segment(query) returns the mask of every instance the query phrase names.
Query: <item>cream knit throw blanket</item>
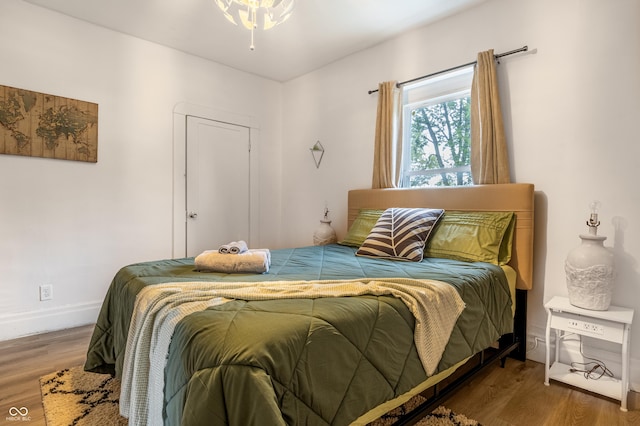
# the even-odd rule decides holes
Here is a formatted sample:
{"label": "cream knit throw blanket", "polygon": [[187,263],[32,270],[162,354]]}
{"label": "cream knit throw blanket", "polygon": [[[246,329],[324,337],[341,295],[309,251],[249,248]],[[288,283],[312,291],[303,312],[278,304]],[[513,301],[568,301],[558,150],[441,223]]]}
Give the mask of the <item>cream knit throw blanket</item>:
{"label": "cream knit throw blanket", "polygon": [[120,411],[123,416],[128,417],[130,425],[162,425],[164,371],[169,346],[176,324],[187,315],[234,299],[245,300],[260,300],[337,297],[369,295],[391,295],[401,299],[416,318],[414,339],[420,359],[428,376],[434,373],[457,319],[465,305],[453,286],[439,281],[394,278],[390,279],[327,280],[319,281],[285,281],[241,283],[183,282],[148,286],[142,289],[137,296],[129,330],[124,362],[120,401]]}

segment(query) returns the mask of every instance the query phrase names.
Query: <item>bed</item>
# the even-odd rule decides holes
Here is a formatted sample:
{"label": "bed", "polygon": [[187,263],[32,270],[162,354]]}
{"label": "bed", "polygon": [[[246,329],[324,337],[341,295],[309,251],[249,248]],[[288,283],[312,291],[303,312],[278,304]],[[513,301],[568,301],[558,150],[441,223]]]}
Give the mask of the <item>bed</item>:
{"label": "bed", "polygon": [[[356,255],[357,245],[332,245],[272,250],[270,272],[257,275],[195,272],[193,258],[159,260],[126,266],[116,274],[107,293],[87,353],[85,370],[116,375],[126,385],[120,402],[133,424],[156,424],[158,417],[165,425],[234,424],[366,424],[418,393],[429,394],[428,402],[405,420],[410,422],[489,362],[510,355],[524,360],[526,293],[532,287],[533,220],[533,184],[504,184],[454,188],[353,190],[348,193],[348,223],[351,231],[363,219],[363,212],[393,208],[443,209],[445,218],[448,212],[508,212],[513,214],[509,261],[503,265],[429,256],[416,263]],[[313,292],[280,297],[246,296],[245,290],[268,292],[305,288],[308,284]],[[418,286],[425,286],[414,299],[407,296]],[[328,287],[331,294],[313,294]],[[435,304],[449,309],[424,309]],[[440,234],[442,218],[433,229]],[[444,348],[438,353],[432,353],[439,344]],[[435,245],[426,251],[438,254]],[[452,319],[449,311],[459,309]],[[432,336],[428,342],[418,336]]]}

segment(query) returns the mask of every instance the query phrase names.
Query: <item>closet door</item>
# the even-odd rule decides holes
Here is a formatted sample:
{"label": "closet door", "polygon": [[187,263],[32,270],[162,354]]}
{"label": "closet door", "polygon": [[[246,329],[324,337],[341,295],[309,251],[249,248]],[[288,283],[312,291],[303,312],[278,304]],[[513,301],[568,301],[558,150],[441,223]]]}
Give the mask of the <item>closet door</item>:
{"label": "closet door", "polygon": [[250,204],[250,137],[249,128],[206,119],[187,116],[186,176],[186,256],[195,256],[205,250],[217,249],[220,245],[231,241],[244,240],[249,244]]}

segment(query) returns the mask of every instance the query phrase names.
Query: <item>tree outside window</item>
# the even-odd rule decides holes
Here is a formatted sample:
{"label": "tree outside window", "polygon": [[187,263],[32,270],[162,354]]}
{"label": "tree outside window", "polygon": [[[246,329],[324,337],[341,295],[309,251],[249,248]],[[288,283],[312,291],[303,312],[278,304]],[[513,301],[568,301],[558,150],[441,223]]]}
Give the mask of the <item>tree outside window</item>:
{"label": "tree outside window", "polygon": [[[471,127],[470,106],[470,80],[468,72],[461,77],[460,72],[449,79],[443,78],[430,82],[431,86],[426,89],[423,85],[413,93],[408,88],[408,96],[405,96],[404,121],[403,187],[448,186],[471,185],[470,158]],[[413,98],[413,103],[406,102]]]}

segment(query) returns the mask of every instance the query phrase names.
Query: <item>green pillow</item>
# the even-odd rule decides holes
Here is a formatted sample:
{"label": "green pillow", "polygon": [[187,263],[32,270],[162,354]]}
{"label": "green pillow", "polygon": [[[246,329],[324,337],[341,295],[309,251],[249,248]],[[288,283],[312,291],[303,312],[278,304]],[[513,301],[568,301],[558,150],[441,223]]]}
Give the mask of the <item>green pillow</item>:
{"label": "green pillow", "polygon": [[360,247],[364,242],[367,237],[384,211],[385,210],[365,209],[361,209],[348,231],[347,236],[338,244],[355,247]]}
{"label": "green pillow", "polygon": [[516,215],[512,213],[512,216],[501,243],[499,251],[498,264],[503,265],[507,264],[511,260],[512,248],[513,236],[515,227],[516,219]]}
{"label": "green pillow", "polygon": [[457,260],[486,262],[501,265],[508,263],[511,257],[511,247],[515,222],[515,216],[513,212],[476,212],[446,211],[444,215],[434,230],[426,247],[425,255],[429,257],[445,258]]}

